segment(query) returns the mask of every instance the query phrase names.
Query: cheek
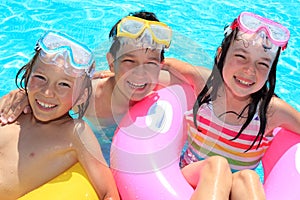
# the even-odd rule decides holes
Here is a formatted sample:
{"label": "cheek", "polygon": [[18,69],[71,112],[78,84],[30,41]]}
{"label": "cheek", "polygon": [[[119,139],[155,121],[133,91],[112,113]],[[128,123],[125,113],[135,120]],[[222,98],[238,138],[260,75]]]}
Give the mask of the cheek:
{"label": "cheek", "polygon": [[70,109],[72,106],[73,108],[73,106],[78,99],[78,96],[76,96],[71,92],[66,92],[62,94],[57,94],[57,96],[56,96],[59,100],[61,103],[65,105],[64,108]]}
{"label": "cheek", "polygon": [[[229,65],[224,65],[223,69],[222,70],[222,75],[224,80],[226,77],[231,77],[233,74],[233,68],[231,67],[226,67]],[[221,76],[221,74],[218,75]]]}
{"label": "cheek", "polygon": [[269,72],[263,71],[265,72],[261,72],[259,77],[260,81],[260,87],[264,87],[263,86],[266,82],[267,81],[269,76]]}
{"label": "cheek", "polygon": [[27,90],[34,90],[42,87],[45,83],[42,82],[42,81],[35,78],[30,78],[27,85]]}
{"label": "cheek", "polygon": [[123,77],[128,76],[129,73],[132,73],[133,70],[127,69],[128,68],[123,68],[121,69],[117,72],[115,72],[115,75],[120,78],[120,77],[125,76]]}
{"label": "cheek", "polygon": [[115,83],[120,85],[121,83],[121,82],[125,81],[128,75],[128,72],[125,72],[123,73],[119,71],[120,72],[115,73],[114,77]]}
{"label": "cheek", "polygon": [[132,73],[134,69],[134,67],[126,65],[122,64],[124,65],[119,65],[119,66],[115,68],[115,72],[113,73],[115,73],[115,77],[119,77],[119,78],[123,76],[128,76],[128,74]]}
{"label": "cheek", "polygon": [[152,70],[148,72],[149,76],[154,83],[157,83],[159,78],[160,68],[154,70]]}
{"label": "cheek", "polygon": [[239,68],[242,64],[241,62],[236,59],[232,57],[228,58],[227,57],[224,61],[223,69],[223,73],[227,71],[233,71],[235,69]]}
{"label": "cheek", "polygon": [[87,83],[86,83],[83,81],[79,81],[75,83],[73,87],[73,89],[68,89],[70,90],[66,92],[69,94],[66,96],[72,97],[73,101],[76,100],[82,96],[80,95],[84,95],[84,90],[85,92],[84,88],[87,88]]}
{"label": "cheek", "polygon": [[270,71],[271,70],[264,67],[260,67],[262,68],[258,68],[257,70],[261,76],[265,79],[267,79],[269,75]]}

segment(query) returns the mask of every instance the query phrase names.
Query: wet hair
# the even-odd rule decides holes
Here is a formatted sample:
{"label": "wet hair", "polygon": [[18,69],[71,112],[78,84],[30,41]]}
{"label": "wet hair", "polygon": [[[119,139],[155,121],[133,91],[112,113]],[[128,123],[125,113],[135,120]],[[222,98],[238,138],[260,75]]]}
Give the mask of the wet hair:
{"label": "wet hair", "polygon": [[[230,140],[234,140],[238,138],[248,125],[249,125],[258,109],[258,114],[260,122],[260,127],[257,134],[255,139],[248,149],[244,152],[246,152],[251,149],[257,140],[259,139],[259,142],[257,148],[260,146],[266,127],[267,121],[267,109],[272,97],[274,94],[276,78],[276,68],[281,50],[281,47],[279,47],[275,58],[270,70],[269,75],[266,82],[260,90],[250,95],[251,97],[251,102],[245,106],[241,113],[237,113],[238,117],[242,117],[244,112],[248,107],[248,113],[247,118],[245,122],[242,126],[238,134]],[[198,96],[193,107],[193,120],[195,125],[199,131],[197,124],[197,113],[199,109],[202,104],[207,103],[216,99],[218,90],[224,81],[223,76],[223,72],[224,62],[229,48],[232,41],[236,40],[239,29],[237,27],[228,35],[225,34],[225,36],[221,44],[222,53],[218,59],[218,54],[217,52],[214,61],[214,65],[211,73],[204,87]],[[225,113],[236,113],[232,111],[229,111]],[[226,29],[227,27],[223,28]]]}
{"label": "wet hair", "polygon": [[[35,49],[36,52],[35,53],[33,57],[29,62],[19,69],[19,70],[16,75],[15,82],[16,86],[20,89],[26,90],[25,91],[26,95],[28,95],[27,89],[29,78],[32,72],[32,69],[38,57],[41,50],[39,49]],[[83,117],[86,110],[89,104],[89,100],[92,93],[92,85],[91,80],[89,76],[85,74],[82,86],[82,92],[86,87],[88,90],[88,96],[87,100],[83,103],[77,106],[78,107],[78,111],[76,114],[79,116],[76,118],[80,119]],[[95,67],[95,62],[91,65],[94,65]]]}
{"label": "wet hair", "polygon": [[[122,19],[120,19],[112,28],[110,31],[109,35],[109,39],[113,41],[111,46],[109,50],[109,52],[114,56],[112,57],[116,58],[116,54],[120,48],[121,45],[119,40],[117,36],[116,38],[117,32],[117,27],[119,23],[120,23]],[[147,20],[151,21],[155,21],[159,22],[159,21],[155,14],[151,12],[141,11],[137,12],[132,12],[128,14],[128,16],[132,16]],[[161,61],[165,60],[164,59],[164,50],[162,50],[161,53]]]}

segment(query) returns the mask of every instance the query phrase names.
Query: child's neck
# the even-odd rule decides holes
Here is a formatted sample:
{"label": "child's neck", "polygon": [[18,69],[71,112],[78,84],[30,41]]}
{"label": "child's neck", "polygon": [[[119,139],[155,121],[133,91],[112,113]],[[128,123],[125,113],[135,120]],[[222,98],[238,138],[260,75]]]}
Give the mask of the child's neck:
{"label": "child's neck", "polygon": [[239,125],[244,123],[248,115],[248,110],[247,106],[250,102],[251,100],[250,96],[248,97],[238,97],[234,95],[230,92],[225,90],[225,91],[221,88],[220,88],[216,99],[213,103],[213,107],[215,115],[221,120],[227,123]]}
{"label": "child's neck", "polygon": [[128,112],[129,108],[136,104],[136,103],[140,101],[141,100],[134,101],[136,100],[132,100],[117,88],[113,88],[112,92],[111,93],[111,97],[112,113],[119,115],[122,115]]}
{"label": "child's neck", "polygon": [[57,124],[62,124],[67,122],[71,120],[73,120],[73,118],[68,114],[70,113],[66,113],[66,114],[61,116],[61,117],[56,118],[45,121],[42,121],[38,119],[34,116],[34,114],[31,115],[31,120],[32,124],[39,124],[43,125],[56,123]]}

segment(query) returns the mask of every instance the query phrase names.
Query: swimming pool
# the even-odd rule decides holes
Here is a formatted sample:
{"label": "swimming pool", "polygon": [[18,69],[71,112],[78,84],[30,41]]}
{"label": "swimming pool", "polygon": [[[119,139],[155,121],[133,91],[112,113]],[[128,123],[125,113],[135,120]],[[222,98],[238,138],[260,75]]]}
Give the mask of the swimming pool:
{"label": "swimming pool", "polygon": [[[117,0],[113,1],[105,0],[70,0],[66,2],[55,0],[46,0],[38,1],[30,0],[19,2],[2,0],[0,4],[0,50],[1,54],[0,61],[0,96],[15,88],[14,79],[17,70],[28,61],[33,54],[33,47],[38,37],[46,30],[51,29],[64,32],[75,37],[97,52],[97,69],[106,69],[105,55],[108,45],[108,34],[112,25],[122,17],[133,11],[145,10],[155,12],[160,20],[170,25],[174,31],[174,39],[167,56],[174,56],[197,65],[202,65],[210,67],[215,50],[223,38],[223,28],[225,24],[229,23],[242,11],[250,11],[271,18],[284,24],[291,32],[291,38],[287,50],[282,53],[278,67],[276,93],[293,106],[300,111],[300,91],[299,87],[300,67],[299,61],[300,55],[300,37],[299,33],[300,15],[298,9],[300,5],[300,0],[280,1],[271,0],[267,5],[264,0],[257,0],[253,3],[242,2],[235,0],[230,2],[225,1],[221,3],[217,0],[213,0],[208,3],[204,1],[181,0],[167,1],[158,0],[150,3],[134,0]],[[259,171],[261,175],[261,167]]]}

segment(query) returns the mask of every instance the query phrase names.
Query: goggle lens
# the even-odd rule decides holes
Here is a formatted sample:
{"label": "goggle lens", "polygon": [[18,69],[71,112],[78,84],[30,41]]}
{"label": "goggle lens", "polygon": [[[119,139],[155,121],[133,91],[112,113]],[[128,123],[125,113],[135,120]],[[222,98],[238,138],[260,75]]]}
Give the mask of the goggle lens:
{"label": "goggle lens", "polygon": [[153,33],[157,39],[162,40],[169,41],[170,43],[172,33],[171,30],[172,29],[167,29],[164,27],[157,25],[150,25],[150,27]]}
{"label": "goggle lens", "polygon": [[134,35],[138,34],[143,28],[144,26],[144,24],[140,22],[132,20],[127,20],[127,21],[123,23],[120,27],[120,32],[126,33],[130,33]]}

